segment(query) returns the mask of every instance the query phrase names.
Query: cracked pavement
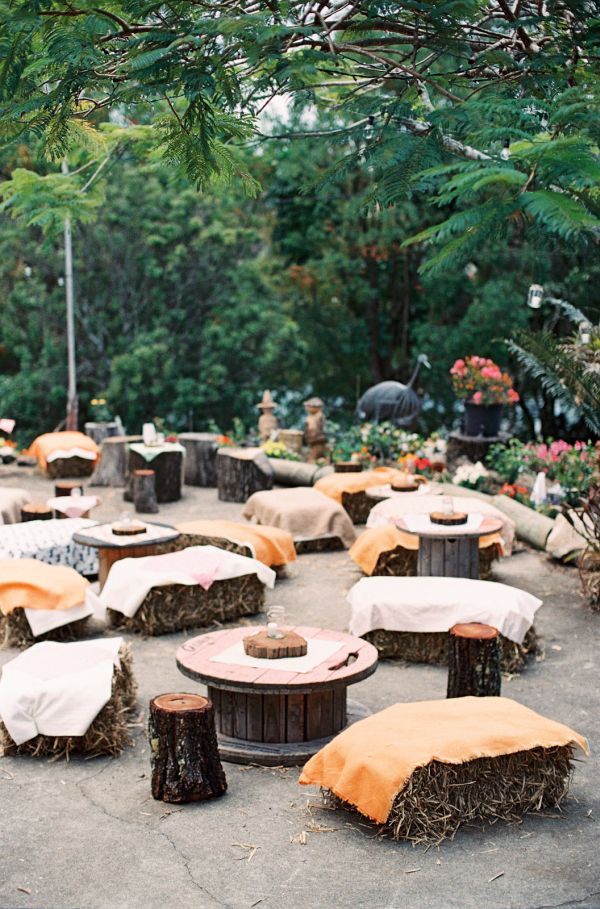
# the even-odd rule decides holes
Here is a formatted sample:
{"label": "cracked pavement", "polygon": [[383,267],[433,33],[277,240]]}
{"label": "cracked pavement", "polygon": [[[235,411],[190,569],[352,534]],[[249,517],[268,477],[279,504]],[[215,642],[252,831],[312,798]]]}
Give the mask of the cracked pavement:
{"label": "cracked pavement", "polygon": [[[394,909],[600,909],[600,808],[597,753],[600,727],[599,655],[600,617],[583,607],[576,571],[553,565],[542,555],[522,549],[496,571],[496,578],[525,588],[545,599],[535,627],[545,636],[546,658],[521,675],[503,681],[503,694],[571,726],[589,738],[593,756],[577,763],[570,797],[561,811],[551,810],[527,817],[522,824],[463,828],[453,841],[428,849],[381,839],[375,828],[344,811],[323,809],[318,791],[298,786],[297,768],[261,768],[224,764],[230,789],[221,799],[181,806],[154,802],[149,791],[149,754],[143,726],[149,697],[172,690],[204,691],[178,673],[174,660],[175,648],[191,633],[144,640],[130,635],[143,719],[133,730],[135,745],[116,759],[73,759],[69,764],[24,758],[1,759],[2,851],[0,859],[0,909],[113,909],[161,909],[175,906],[238,909],[345,909],[349,906]],[[267,601],[284,605],[290,620],[345,630],[349,613],[344,594],[361,575],[344,552],[300,556],[298,577],[278,582]],[[384,661],[373,676],[353,687],[349,695],[375,711],[397,701],[445,697],[446,670]],[[239,517],[242,506],[217,502],[216,491],[186,488],[184,500],[162,508],[158,520],[182,520],[197,517]],[[52,484],[21,471],[15,476],[0,476],[2,485],[22,485],[47,498]],[[119,490],[97,489],[104,502],[93,514],[99,520],[111,518],[123,509]],[[0,664],[10,660],[16,652],[0,652]],[[296,841],[304,830],[306,844]]]}

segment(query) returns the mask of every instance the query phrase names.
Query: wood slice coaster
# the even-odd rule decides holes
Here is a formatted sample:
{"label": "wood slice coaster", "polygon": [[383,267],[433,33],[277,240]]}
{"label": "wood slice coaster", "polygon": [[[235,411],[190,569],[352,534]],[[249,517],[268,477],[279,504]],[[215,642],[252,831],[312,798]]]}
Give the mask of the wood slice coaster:
{"label": "wood slice coaster", "polygon": [[430,515],[431,522],[439,525],[454,526],[466,524],[469,516],[466,513],[454,512],[450,514],[446,514],[441,512],[432,512]]}
{"label": "wood slice coaster", "polygon": [[111,528],[113,534],[119,536],[128,536],[141,534],[146,532],[147,528],[146,525],[141,522],[133,521],[129,523],[114,523]]}
{"label": "wood slice coaster", "polygon": [[267,630],[262,630],[256,634],[244,639],[244,650],[248,656],[265,659],[275,659],[304,656],[307,652],[307,642],[303,637],[292,631],[286,632],[282,638],[269,638]]}
{"label": "wood slice coaster", "polygon": [[482,623],[473,622],[469,623],[459,623],[453,626],[450,630],[450,634],[456,637],[475,640],[489,640],[498,637],[499,631],[492,626]]}
{"label": "wood slice coaster", "polygon": [[362,464],[357,462],[337,462],[333,464],[334,468],[334,472],[338,473],[357,472],[362,472],[363,468]]}
{"label": "wood slice coaster", "polygon": [[415,483],[413,484],[400,483],[396,484],[393,481],[390,485],[392,490],[396,492],[414,492],[418,490],[418,484]]}

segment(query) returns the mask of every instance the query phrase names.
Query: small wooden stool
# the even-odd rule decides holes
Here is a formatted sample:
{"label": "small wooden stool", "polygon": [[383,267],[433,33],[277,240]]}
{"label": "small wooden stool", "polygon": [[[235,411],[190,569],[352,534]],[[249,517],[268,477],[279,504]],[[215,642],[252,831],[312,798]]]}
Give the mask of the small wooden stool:
{"label": "small wooden stool", "polygon": [[148,730],[151,753],[152,776],[151,781],[152,794],[155,799],[167,802],[178,803],[203,800],[223,795],[228,787],[219,754],[215,726],[213,702],[199,695],[183,693],[162,694],[151,700]]}
{"label": "small wooden stool", "polygon": [[130,480],[131,495],[136,512],[153,514],[159,511],[156,492],[156,475],[154,470],[146,469],[137,469],[132,472]]}
{"label": "small wooden stool", "polygon": [[470,696],[499,696],[501,691],[500,646],[498,630],[488,625],[474,622],[454,625],[450,630],[448,638],[448,662],[449,666],[447,694],[447,698]]}
{"label": "small wooden stool", "polygon": [[21,507],[21,522],[43,520],[51,520],[53,517],[53,510],[45,504],[39,503],[29,503]]}
{"label": "small wooden stool", "polygon": [[84,491],[83,485],[77,482],[71,481],[60,481],[55,484],[55,497],[70,496],[76,489],[80,490],[81,495],[83,495]]}

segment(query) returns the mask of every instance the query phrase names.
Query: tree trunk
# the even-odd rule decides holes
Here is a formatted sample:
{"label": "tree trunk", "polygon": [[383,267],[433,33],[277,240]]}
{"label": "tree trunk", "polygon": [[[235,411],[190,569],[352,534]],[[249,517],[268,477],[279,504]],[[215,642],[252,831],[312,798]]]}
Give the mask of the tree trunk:
{"label": "tree trunk", "polygon": [[129,444],[133,442],[142,442],[142,436],[113,436],[103,440],[100,447],[100,462],[90,480],[90,486],[122,487],[127,485],[128,475]]}
{"label": "tree trunk", "polygon": [[219,755],[215,728],[214,709],[212,703],[206,698],[191,694],[165,694],[151,700],[148,733],[151,748],[152,794],[155,799],[175,803],[203,800],[224,794],[228,786]]}
{"label": "tree trunk", "polygon": [[203,487],[216,487],[217,483],[216,462],[216,456],[219,445],[217,441],[218,435],[211,433],[196,433],[191,432],[179,434],[178,439],[186,451],[184,466],[184,480],[187,485]]}
{"label": "tree trunk", "polygon": [[159,510],[156,496],[155,483],[155,472],[152,470],[135,470],[131,477],[131,494],[134,504],[136,512],[141,513],[156,514]]}
{"label": "tree trunk", "polygon": [[41,520],[49,520],[53,518],[53,510],[44,504],[37,504],[33,503],[22,506],[21,511],[21,521],[23,522]]}
{"label": "tree trunk", "polygon": [[105,438],[117,436],[119,432],[119,424],[114,421],[106,421],[102,422],[86,422],[84,425],[84,430],[85,434],[94,440],[99,446]]}
{"label": "tree trunk", "polygon": [[498,630],[488,625],[477,623],[456,624],[450,630],[448,640],[448,681],[447,698],[470,696],[484,697],[489,696],[499,696],[501,692],[500,643]]}
{"label": "tree trunk", "polygon": [[55,497],[71,496],[74,490],[78,489],[83,496],[84,488],[82,484],[74,481],[61,481],[56,483],[54,493]]}
{"label": "tree trunk", "polygon": [[273,488],[273,469],[267,457],[260,448],[220,448],[217,454],[217,472],[218,498],[222,501],[245,502],[249,496],[258,491],[269,490]]}
{"label": "tree trunk", "polygon": [[[129,451],[129,473],[139,470],[153,469],[155,476],[155,483],[156,499],[159,504],[178,501],[181,497],[182,482],[183,456],[180,451],[164,451],[154,457],[151,461],[147,461],[143,456],[134,451]],[[125,494],[126,501],[132,499]],[[128,493],[131,497],[131,489]]]}

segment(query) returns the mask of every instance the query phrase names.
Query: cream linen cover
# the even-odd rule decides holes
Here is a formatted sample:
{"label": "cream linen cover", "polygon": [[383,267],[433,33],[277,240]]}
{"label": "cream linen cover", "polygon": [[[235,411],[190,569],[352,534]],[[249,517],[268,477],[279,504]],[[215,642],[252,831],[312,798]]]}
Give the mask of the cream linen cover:
{"label": "cream linen cover", "polygon": [[347,599],[351,606],[350,633],[360,636],[377,629],[412,632],[447,632],[455,623],[477,622],[494,626],[504,636],[518,644],[522,642],[542,601],[527,592],[501,583],[460,578],[432,577],[371,577],[361,579],[348,592]]}
{"label": "cream linen cover", "polygon": [[123,639],[118,637],[71,643],[43,642],[34,645],[4,666],[0,683],[0,715],[13,741],[19,745],[40,734],[51,736],[82,736],[111,696],[113,669],[120,666],[118,655]]}
{"label": "cream linen cover", "polygon": [[206,590],[216,581],[229,579],[255,573],[262,583],[271,589],[274,585],[276,576],[274,571],[257,560],[225,551],[212,546],[200,546],[162,555],[121,559],[113,564],[99,598],[102,608],[110,608],[132,618],[152,588],[171,584],[200,585]]}

